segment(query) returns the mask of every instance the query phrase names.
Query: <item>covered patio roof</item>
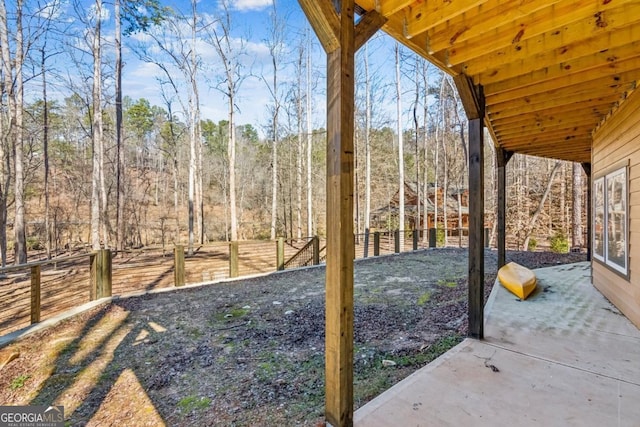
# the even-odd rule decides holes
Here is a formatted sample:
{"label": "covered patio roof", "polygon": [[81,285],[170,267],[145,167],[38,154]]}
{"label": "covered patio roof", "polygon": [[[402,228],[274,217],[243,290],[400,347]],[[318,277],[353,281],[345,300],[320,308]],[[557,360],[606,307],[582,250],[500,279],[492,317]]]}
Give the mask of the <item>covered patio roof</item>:
{"label": "covered patio roof", "polygon": [[333,426],[353,425],[353,271],[354,95],[354,54],[380,28],[454,77],[468,120],[469,226],[469,337],[480,339],[484,338],[484,125],[488,127],[497,148],[497,196],[498,267],[505,263],[506,195],[506,165],[514,152],[582,163],[590,185],[592,134],[635,87],[640,70],[640,3],[634,0],[298,0],[327,54],[327,241],[325,357],[326,419]]}
{"label": "covered patio roof", "polygon": [[485,122],[498,146],[509,151],[584,163],[591,162],[591,134],[624,97],[626,92],[634,89],[640,74],[640,2],[633,0],[356,0],[356,10],[363,14],[373,11],[385,17],[384,31],[452,76],[467,75],[475,85],[483,85],[486,102]]}

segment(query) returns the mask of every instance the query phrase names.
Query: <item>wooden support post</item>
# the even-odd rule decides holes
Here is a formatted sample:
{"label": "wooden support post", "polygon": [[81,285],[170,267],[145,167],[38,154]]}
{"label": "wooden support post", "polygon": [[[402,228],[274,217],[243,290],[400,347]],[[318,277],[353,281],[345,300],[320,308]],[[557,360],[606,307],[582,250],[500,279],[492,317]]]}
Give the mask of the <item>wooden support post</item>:
{"label": "wooden support post", "polygon": [[319,237],[314,235],[313,240],[313,265],[319,265],[320,263],[320,254]]}
{"label": "wooden support post", "polygon": [[368,257],[369,241],[370,237],[370,233],[369,229],[366,229],[365,232],[364,239],[363,258],[367,258]]}
{"label": "wooden support post", "polygon": [[483,235],[484,237],[484,246],[485,248],[489,248],[490,246],[490,229],[486,227],[485,226]]}
{"label": "wooden support post", "polygon": [[430,228],[428,229],[429,239],[429,248],[436,248],[437,246],[437,229],[435,228]]}
{"label": "wooden support post", "polygon": [[500,268],[506,264],[506,167],[513,154],[513,152],[505,150],[501,148],[496,148],[497,178],[497,246],[498,268]]}
{"label": "wooden support post", "polygon": [[180,245],[176,245],[174,248],[174,286],[179,287],[184,286],[185,282],[185,259],[184,246]]}
{"label": "wooden support post", "polygon": [[340,35],[340,47],[327,55],[327,191],[326,196],[327,210],[326,324],[325,361],[325,418],[333,427],[353,425],[353,262],[355,250],[353,242],[354,130],[354,96],[355,88],[354,4],[354,0],[342,0],[334,3],[339,3]]}
{"label": "wooden support post", "polygon": [[364,44],[387,20],[374,11],[367,12],[356,30],[354,20],[355,0],[298,0],[327,55],[327,116],[326,207],[327,239],[325,365],[325,420],[334,427],[353,426],[353,261],[355,250],[353,234],[354,152],[354,112],[355,72],[354,59],[356,48]]}
{"label": "wooden support post", "polygon": [[394,233],[394,251],[395,253],[399,253],[401,252],[400,243],[400,230],[395,230]]}
{"label": "wooden support post", "polygon": [[379,256],[380,254],[380,232],[376,232],[378,231],[374,232],[374,256]]}
{"label": "wooden support post", "polygon": [[112,255],[111,251],[107,249],[101,250],[102,254],[102,283],[100,295],[100,298],[112,296]]}
{"label": "wooden support post", "polygon": [[284,239],[283,237],[279,237],[276,242],[276,267],[277,271],[281,271],[285,269],[284,250]]}
{"label": "wooden support post", "polygon": [[585,244],[587,249],[587,260],[591,262],[592,256],[592,243],[593,239],[592,234],[593,219],[593,215],[592,208],[593,210],[592,189],[592,178],[591,163],[582,163],[582,166],[587,178],[587,210],[586,214],[587,222],[587,236],[585,240]]}
{"label": "wooden support post", "polygon": [[90,270],[90,279],[91,283],[90,290],[90,300],[96,300],[105,297],[111,296],[112,290],[111,252],[107,249],[103,249],[96,251],[90,255],[90,261],[91,265]]}
{"label": "wooden support post", "polygon": [[229,278],[235,278],[239,276],[238,258],[239,248],[238,241],[233,241],[229,243],[229,249],[230,253],[229,260]]}
{"label": "wooden support post", "polygon": [[484,174],[483,143],[484,139],[483,118],[469,119],[469,184],[470,188],[469,207],[469,292],[468,296],[469,302],[469,336],[478,339],[482,339],[484,318],[483,314],[484,302],[484,250],[483,246],[484,210]]}
{"label": "wooden support post", "polygon": [[473,338],[482,339],[484,334],[484,241],[484,135],[485,101],[483,86],[474,84],[472,79],[463,74],[454,77],[454,80],[467,116],[469,121],[469,148],[468,152],[469,194],[469,255],[468,278],[468,335]]}
{"label": "wooden support post", "polygon": [[36,265],[31,267],[31,307],[30,312],[31,320],[31,324],[34,324],[40,322],[41,304],[41,269],[40,265]]}
{"label": "wooden support post", "polygon": [[418,248],[419,236],[419,232],[418,230],[414,230],[412,231],[413,243],[413,249],[415,252]]}

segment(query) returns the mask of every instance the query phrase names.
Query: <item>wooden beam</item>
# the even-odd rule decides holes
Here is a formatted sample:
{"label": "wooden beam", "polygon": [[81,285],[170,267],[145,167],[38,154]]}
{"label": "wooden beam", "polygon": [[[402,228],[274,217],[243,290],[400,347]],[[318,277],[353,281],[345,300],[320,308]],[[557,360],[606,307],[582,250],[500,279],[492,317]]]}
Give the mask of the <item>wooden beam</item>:
{"label": "wooden beam", "polygon": [[457,0],[455,1],[434,1],[416,2],[408,9],[405,24],[405,36],[409,38],[425,32],[441,23],[454,18],[482,4],[487,2],[487,0]]}
{"label": "wooden beam", "polygon": [[548,132],[552,132],[569,129],[582,126],[590,126],[594,129],[600,119],[592,117],[574,117],[572,118],[559,118],[553,121],[536,121],[523,123],[507,124],[499,126],[493,124],[496,134],[500,134],[499,139],[513,137],[517,137],[530,134],[535,136]]}
{"label": "wooden beam", "polygon": [[387,20],[384,16],[374,10],[372,10],[367,12],[362,16],[355,29],[355,45],[354,47],[356,51],[360,49],[375,33],[383,27]]}
{"label": "wooden beam", "polygon": [[325,387],[326,396],[325,418],[333,427],[353,425],[353,262],[355,252],[353,234],[354,136],[354,116],[355,68],[354,63],[355,45],[354,0],[342,0],[337,2],[340,8],[339,48],[328,53],[327,70],[327,187],[326,195],[327,215],[326,314],[325,361],[326,378]]}
{"label": "wooden beam", "polygon": [[376,0],[375,2],[376,6],[375,10],[385,17],[387,17],[400,11],[406,7],[412,4],[416,0],[400,0],[390,1],[388,0],[384,1]]}
{"label": "wooden beam", "polygon": [[[426,57],[427,55],[427,48],[428,42],[426,32],[410,39],[404,36],[404,13],[396,13],[389,15],[383,14],[388,20],[383,29],[386,33],[408,48],[420,55]],[[435,54],[429,58],[430,62],[443,71],[450,74],[455,72],[445,65],[444,55]],[[376,5],[379,7],[385,3],[380,3],[376,0],[359,0],[357,4],[367,11],[376,10]]]}
{"label": "wooden beam", "polygon": [[620,91],[619,87],[610,87],[606,86],[599,88],[591,88],[585,85],[579,85],[566,88],[566,90],[562,89],[541,93],[492,105],[487,100],[487,109],[490,116],[493,111],[502,111],[516,109],[525,109],[528,105],[537,110],[539,104],[554,105],[563,105],[583,102],[598,97],[607,97],[615,95],[620,96]]}
{"label": "wooden beam", "polygon": [[339,36],[340,26],[340,20],[333,5],[332,0],[299,0],[300,5],[324,49],[328,54],[339,48],[340,44]]}
{"label": "wooden beam", "polygon": [[[640,2],[633,13],[637,15],[626,16],[629,12],[621,11],[618,21],[612,21],[611,26],[619,23],[621,27],[610,28],[609,23],[602,28],[593,22],[584,23],[584,28],[580,27],[567,35],[558,29],[512,46],[490,52],[486,49],[475,58],[464,58],[455,49],[455,56],[453,50],[449,52],[448,65],[458,65],[464,63],[464,69],[467,74],[474,75],[485,73],[492,75],[497,73],[508,64],[511,71],[506,77],[512,77],[522,65],[526,64],[525,69],[530,73],[533,64],[537,70],[560,63],[595,54],[603,50],[626,45],[640,38]],[[585,34],[593,35],[587,38]]]}
{"label": "wooden beam", "polygon": [[506,167],[514,152],[507,151],[499,147],[496,149],[497,165],[498,168],[497,173],[497,188],[498,192],[497,197],[497,231],[498,235],[497,240],[498,262],[498,269],[506,264]]}
{"label": "wooden beam", "polygon": [[454,77],[454,82],[456,86],[468,119],[484,118],[485,110],[483,87],[474,85],[472,79],[463,74]]}
{"label": "wooden beam", "polygon": [[[540,140],[544,140],[545,135],[552,135],[561,136],[564,140],[564,136],[576,134],[581,135],[573,131],[574,128],[580,128],[569,122],[565,123],[562,120],[558,123],[547,120],[534,121],[534,120],[524,124],[519,123],[518,128],[500,128],[502,133],[497,136],[501,146],[506,142],[512,140]],[[595,128],[597,120],[593,120],[592,128]],[[585,137],[590,133],[584,133]],[[526,135],[531,134],[530,138]]]}
{"label": "wooden beam", "polygon": [[[547,92],[563,90],[573,93],[586,90],[596,90],[602,87],[618,87],[629,85],[637,79],[637,68],[624,69],[620,63],[615,66],[622,71],[614,73],[606,73],[601,68],[589,70],[574,74],[556,76],[551,79],[547,79],[542,75],[538,75],[534,72],[527,75],[494,84],[488,84],[485,89],[489,103],[493,104]],[[537,81],[531,76],[537,77]],[[622,93],[627,89],[621,89]]]}
{"label": "wooden beam", "polygon": [[490,121],[497,126],[504,125],[527,125],[541,123],[537,126],[541,126],[547,122],[552,122],[556,120],[566,120],[570,121],[576,118],[583,118],[590,117],[595,119],[599,119],[605,115],[610,111],[612,104],[598,105],[574,108],[567,108],[565,112],[556,110],[551,113],[528,113],[513,117],[509,117],[502,119],[493,119]]}
{"label": "wooden beam", "polygon": [[[569,153],[571,154],[581,152],[590,152],[590,146],[588,145],[588,141],[584,140],[573,144],[562,144],[539,146],[526,145],[518,146],[505,145],[509,150],[513,150],[521,154],[527,154],[553,158]],[[573,158],[570,154],[566,158]]]}
{"label": "wooden beam", "polygon": [[[602,77],[617,73],[638,69],[640,61],[640,41],[635,41],[631,43],[598,51],[592,54],[568,60],[558,63],[553,63],[546,67],[537,69],[531,72],[530,80],[543,81],[563,76],[567,76],[593,69],[592,75],[598,74]],[[486,85],[516,78],[523,75],[520,62],[515,64],[508,64],[498,69],[491,69],[477,76],[477,80]],[[541,67],[545,62],[540,62]]]}
{"label": "wooden beam", "polygon": [[593,129],[593,125],[590,126],[574,127],[550,130],[543,132],[539,131],[514,133],[505,135],[501,134],[498,136],[501,141],[507,141],[512,144],[523,143],[537,143],[554,140],[557,141],[564,141],[570,139],[585,138],[590,136]]}
{"label": "wooden beam", "polygon": [[563,1],[575,1],[573,0],[554,0],[542,2],[538,0],[490,0],[468,12],[446,21],[428,32],[430,53],[441,51],[471,39],[477,38],[489,33],[494,34],[496,29],[508,22],[514,22],[529,14]]}
{"label": "wooden beam", "polygon": [[512,117],[521,117],[526,114],[552,115],[559,113],[564,113],[578,109],[582,110],[588,107],[601,106],[605,105],[609,106],[615,104],[620,98],[619,94],[615,93],[604,97],[596,97],[589,99],[577,99],[573,100],[569,97],[547,101],[536,104],[530,104],[520,108],[504,109],[506,108],[495,109],[495,112],[490,114],[491,120],[495,120],[506,119]]}
{"label": "wooden beam", "polygon": [[[624,5],[620,8],[620,2],[609,2],[605,4],[598,2],[588,2],[571,0],[550,5],[514,20],[504,20],[502,24],[482,36],[457,44],[449,49],[449,60],[451,65],[471,62],[478,58],[487,56],[496,57],[499,52],[507,51],[511,54],[517,52],[528,56],[533,55],[526,50],[539,49],[550,50],[544,45],[556,41],[566,45],[584,39],[587,34],[591,35],[608,32],[611,26],[622,27],[633,21],[633,17],[626,17],[623,24],[619,15],[626,13]],[[467,69],[468,73],[474,74],[473,69]],[[628,4],[634,0],[622,0]]]}

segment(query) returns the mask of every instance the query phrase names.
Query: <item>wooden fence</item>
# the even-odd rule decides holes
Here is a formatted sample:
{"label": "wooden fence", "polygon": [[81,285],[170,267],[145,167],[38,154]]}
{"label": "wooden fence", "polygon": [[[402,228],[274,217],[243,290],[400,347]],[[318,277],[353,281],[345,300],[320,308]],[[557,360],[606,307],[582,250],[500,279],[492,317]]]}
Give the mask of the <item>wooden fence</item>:
{"label": "wooden fence", "polygon": [[[317,265],[324,262],[325,240],[316,236],[294,241],[285,241],[282,237],[275,241],[220,242],[197,247],[192,255],[186,254],[184,246],[176,246],[170,250],[161,246],[115,253],[108,250],[101,250],[86,254],[70,256],[0,268],[0,336],[53,317],[82,304],[105,297],[199,283],[216,282],[224,279],[245,276],[310,265]],[[418,231],[377,232],[355,236],[355,258],[364,258],[437,246],[436,231],[432,230],[426,240]],[[400,247],[400,233],[405,233],[404,247]],[[449,244],[455,240],[450,237]]]}

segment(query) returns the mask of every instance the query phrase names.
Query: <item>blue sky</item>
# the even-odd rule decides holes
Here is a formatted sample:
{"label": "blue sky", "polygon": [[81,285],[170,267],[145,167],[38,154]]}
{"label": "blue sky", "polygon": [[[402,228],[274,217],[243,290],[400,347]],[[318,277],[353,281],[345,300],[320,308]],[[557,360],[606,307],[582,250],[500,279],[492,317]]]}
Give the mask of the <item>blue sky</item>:
{"label": "blue sky", "polygon": [[[271,60],[266,42],[269,37],[270,22],[269,13],[272,9],[273,0],[231,0],[232,37],[245,40],[244,71],[247,75],[240,89],[237,104],[237,124],[251,123],[263,135],[270,116],[266,106],[273,101],[262,77],[270,81],[271,71]],[[153,54],[153,43],[147,34],[137,33],[125,38],[123,53],[123,93],[133,99],[146,98],[153,104],[165,107],[158,79],[164,75],[157,65],[141,61],[135,51],[146,45]],[[378,72],[380,82],[377,108],[388,118],[386,122],[391,125],[395,118],[394,58],[393,51],[394,42],[387,36],[379,35],[370,41],[371,73]],[[217,121],[227,118],[227,105],[224,97],[215,87],[215,81],[221,69],[218,57],[211,45],[201,40],[197,43],[198,54],[206,66],[199,79],[202,118]],[[295,80],[293,61],[295,57],[294,50],[305,32],[310,28],[297,0],[278,0],[276,4],[279,15],[287,20],[284,35],[287,50],[291,51],[279,74],[279,79],[285,86]],[[325,116],[325,73],[326,57],[312,31],[313,45],[313,64],[315,89],[313,96],[314,127],[324,126]],[[103,24],[104,54],[107,94],[113,91],[112,72],[114,51],[113,46],[114,23],[111,2],[104,2]],[[72,81],[84,83],[86,92],[91,73],[91,59],[88,54],[78,60],[84,64],[82,73],[67,66],[68,56],[64,60],[56,59],[56,66]],[[87,27],[73,10],[73,0],[56,0],[64,3],[57,20],[67,23],[81,35]],[[197,4],[197,12],[202,20],[212,23],[221,12],[219,1],[200,0]],[[161,4],[172,8],[188,16],[191,12],[191,2],[187,0],[160,0]],[[85,9],[80,14],[90,15],[94,0],[80,0]],[[69,88],[60,84],[58,94],[61,98],[69,94]],[[172,66],[168,66],[177,81],[181,81],[179,70]],[[406,127],[411,126],[411,115],[407,113],[404,121]],[[407,110],[413,96],[409,94],[404,102]],[[405,91],[410,90],[411,85],[407,80],[404,84]],[[173,105],[174,111],[180,107],[176,99]],[[181,88],[184,105],[186,102],[185,91]],[[173,36],[169,43],[177,43],[178,39]],[[38,89],[34,87],[34,96],[38,97]],[[75,41],[79,46],[82,41]]]}
{"label": "blue sky", "polygon": [[[244,72],[252,74],[244,80],[239,92],[238,109],[238,124],[251,123],[258,129],[268,121],[268,113],[266,107],[272,100],[261,76],[265,76],[269,81],[271,74],[271,60],[266,42],[269,37],[270,22],[268,17],[272,7],[272,0],[232,0],[232,24],[235,37],[244,39],[246,52]],[[155,78],[161,73],[156,65],[140,62],[129,50],[131,54],[124,73],[124,92],[132,98],[144,97],[161,106],[162,100],[158,95],[158,84]],[[293,50],[305,29],[307,22],[296,0],[277,1],[277,12],[287,19],[287,49]],[[213,89],[210,76],[202,76],[200,83],[202,116],[217,121],[226,118],[228,108],[222,95],[217,90]],[[209,66],[212,73],[220,69],[217,56],[210,46],[202,43],[198,53]],[[199,15],[215,15],[220,12],[217,2],[211,1],[200,1],[197,6]],[[324,74],[325,58],[314,36],[314,68],[321,68]],[[190,14],[190,1],[164,1],[165,5]],[[281,64],[284,68],[279,75],[279,79],[283,82],[294,78],[292,64]],[[324,96],[322,88],[313,101],[317,108],[324,108]],[[144,39],[143,34],[132,38]]]}

